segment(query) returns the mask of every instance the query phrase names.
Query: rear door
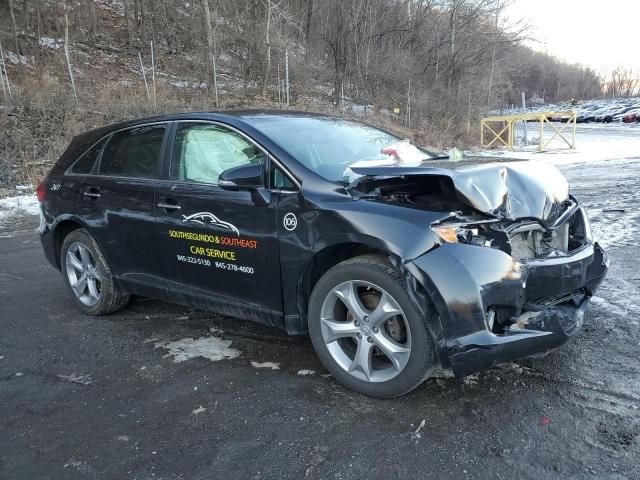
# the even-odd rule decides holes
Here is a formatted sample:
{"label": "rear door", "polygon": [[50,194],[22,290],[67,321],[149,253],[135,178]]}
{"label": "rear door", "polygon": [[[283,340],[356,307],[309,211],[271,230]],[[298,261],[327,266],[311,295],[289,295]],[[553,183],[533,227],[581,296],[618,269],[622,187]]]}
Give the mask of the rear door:
{"label": "rear door", "polygon": [[166,280],[162,279],[156,250],[154,246],[158,228],[155,217],[155,189],[162,172],[162,158],[168,130],[167,122],[132,127],[113,133],[106,141],[95,174],[86,176],[82,184],[79,202],[79,209],[90,231],[104,250],[112,272],[125,280],[162,288],[166,287]]}
{"label": "rear door", "polygon": [[210,122],[184,122],[175,122],[172,134],[170,179],[157,189],[158,220],[161,230],[159,245],[162,251],[163,275],[170,278],[170,290],[198,297],[254,310],[262,310],[270,317],[282,315],[282,299],[277,228],[277,193],[263,192],[264,196],[246,190],[232,191],[222,189],[218,184],[218,176],[226,169],[252,163],[264,164],[268,163],[268,154],[243,134],[227,126]]}

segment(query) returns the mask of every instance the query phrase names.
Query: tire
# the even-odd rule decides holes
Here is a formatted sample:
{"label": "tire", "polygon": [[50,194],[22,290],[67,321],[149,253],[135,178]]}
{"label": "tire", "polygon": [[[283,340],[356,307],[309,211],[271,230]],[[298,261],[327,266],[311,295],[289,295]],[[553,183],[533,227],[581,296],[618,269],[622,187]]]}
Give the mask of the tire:
{"label": "tire", "polygon": [[103,252],[93,237],[84,229],[77,229],[69,233],[65,238],[62,244],[60,262],[64,280],[77,306],[86,314],[98,316],[112,313],[125,307],[131,296],[126,292],[115,282]]}
{"label": "tire", "polygon": [[[409,297],[401,274],[381,256],[366,255],[349,259],[331,268],[317,281],[310,298],[308,316],[309,333],[314,347],[322,363],[337,380],[349,389],[372,397],[390,398],[404,394],[414,389],[426,379],[436,363],[434,343],[423,319]],[[391,352],[390,357],[384,352]]]}

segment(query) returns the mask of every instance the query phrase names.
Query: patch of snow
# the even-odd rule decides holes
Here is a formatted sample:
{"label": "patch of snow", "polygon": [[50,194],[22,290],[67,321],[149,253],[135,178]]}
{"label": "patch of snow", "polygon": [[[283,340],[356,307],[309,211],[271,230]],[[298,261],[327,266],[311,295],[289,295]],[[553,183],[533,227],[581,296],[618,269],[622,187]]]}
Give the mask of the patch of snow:
{"label": "patch of snow", "polygon": [[315,373],[315,371],[306,369],[302,369],[297,372],[297,375],[304,376],[310,375],[314,375]]}
{"label": "patch of snow", "polygon": [[41,37],[39,41],[40,46],[42,46],[46,48],[55,49],[59,49],[63,47],[64,45],[64,40],[63,38]]}
{"label": "patch of snow", "polygon": [[251,361],[251,365],[256,368],[268,368],[273,370],[277,370],[280,368],[280,364],[275,362],[262,362],[262,363]]}
{"label": "patch of snow", "polygon": [[[205,82],[199,82],[201,83],[196,82],[190,83],[186,81],[172,81],[168,83],[178,89],[194,88],[192,89],[207,89],[209,85]],[[220,86],[220,81],[219,83],[219,88]]]}
{"label": "patch of snow", "polygon": [[65,468],[71,467],[75,468],[79,472],[85,474],[91,473],[95,474],[92,467],[86,462],[75,459],[75,457],[71,457],[63,466]]}
{"label": "patch of snow", "polygon": [[8,61],[16,65],[21,64],[26,65],[28,62],[27,58],[23,55],[19,54],[17,54],[11,51],[7,51],[6,55],[5,55]]}
{"label": "patch of snow", "polygon": [[193,410],[192,413],[195,417],[196,416],[201,413],[202,413],[207,410],[206,408],[201,405],[198,408]]}
{"label": "patch of snow", "polygon": [[[598,295],[594,295],[591,300],[592,303],[603,307],[611,314],[628,319],[634,319],[640,317],[640,306],[637,302],[637,294],[638,290],[636,285],[628,279],[609,275],[605,283],[603,283],[598,291]],[[627,319],[626,323],[630,323]]]}
{"label": "patch of snow", "polygon": [[116,440],[126,442],[130,440],[129,436],[125,435],[121,435],[117,437],[116,436]]}
{"label": "patch of snow", "polygon": [[224,332],[222,329],[215,327],[210,327],[209,330],[210,333],[216,336],[222,337],[222,336]]}
{"label": "patch of snow", "polygon": [[73,373],[69,375],[64,375],[60,374],[56,377],[61,380],[79,384],[84,385],[89,385],[96,382],[88,375],[77,375]]}
{"label": "patch of snow", "polygon": [[35,195],[20,195],[1,199],[0,200],[0,222],[5,219],[11,216],[30,215],[40,215],[40,206]]}
{"label": "patch of snow", "polygon": [[[640,126],[632,124],[583,124],[576,127],[576,149],[571,149],[557,136],[553,142],[545,151],[539,152],[535,149],[513,152],[502,150],[486,151],[482,153],[489,156],[497,153],[510,158],[547,160],[557,164],[579,163],[620,159],[640,159],[639,137],[640,133]],[[545,141],[550,141],[554,133],[550,127],[546,124],[544,137]],[[569,139],[568,129],[562,132]]]}
{"label": "patch of snow", "polygon": [[169,351],[163,358],[167,358],[173,355],[175,363],[180,363],[189,359],[199,357],[207,358],[211,361],[218,361],[226,359],[232,359],[238,357],[241,353],[239,350],[230,348],[232,342],[211,336],[212,337],[202,337],[197,339],[187,338],[172,342],[157,342],[153,347],[166,349]]}
{"label": "patch of snow", "polygon": [[29,184],[25,185],[17,185],[14,187],[18,190],[23,191],[33,191],[33,186]]}
{"label": "patch of snow", "polygon": [[463,378],[463,383],[470,386],[477,385],[479,381],[479,375],[477,374],[473,374],[467,376]]}
{"label": "patch of snow", "polygon": [[608,249],[621,246],[633,246],[637,245],[637,240],[640,227],[640,211],[619,212],[607,212],[606,209],[598,208],[592,208],[586,207],[587,213],[591,226],[593,238],[601,245]]}
{"label": "patch of snow", "polygon": [[431,373],[428,378],[437,379],[450,379],[455,378],[455,376],[452,370],[453,369],[449,369],[435,368]]}
{"label": "patch of snow", "polygon": [[414,440],[418,440],[422,438],[421,430],[423,429],[426,423],[426,419],[423,419],[415,430],[415,431],[411,433],[411,438]]}

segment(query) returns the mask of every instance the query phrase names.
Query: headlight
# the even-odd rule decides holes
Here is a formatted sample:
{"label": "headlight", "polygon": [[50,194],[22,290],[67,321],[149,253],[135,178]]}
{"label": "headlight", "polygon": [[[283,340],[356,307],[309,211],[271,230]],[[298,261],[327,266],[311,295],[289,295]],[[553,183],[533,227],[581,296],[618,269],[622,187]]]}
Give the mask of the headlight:
{"label": "headlight", "polygon": [[474,245],[491,247],[496,240],[496,236],[504,233],[489,229],[490,224],[499,222],[493,219],[467,223],[453,222],[450,223],[445,220],[444,221],[434,222],[431,226],[431,230],[443,241],[447,243],[462,243]]}
{"label": "headlight", "polygon": [[448,243],[458,243],[457,234],[457,229],[454,227],[440,226],[436,226],[431,228],[437,236],[442,240]]}

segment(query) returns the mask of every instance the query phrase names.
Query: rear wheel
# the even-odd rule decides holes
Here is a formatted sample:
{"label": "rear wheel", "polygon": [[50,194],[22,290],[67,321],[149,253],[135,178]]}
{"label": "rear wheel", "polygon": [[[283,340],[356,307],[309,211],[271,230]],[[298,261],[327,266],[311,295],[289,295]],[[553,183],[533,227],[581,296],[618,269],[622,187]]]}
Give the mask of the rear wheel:
{"label": "rear wheel", "polygon": [[330,269],[317,283],[312,293],[309,306],[309,331],[315,349],[324,365],[342,384],[358,392],[377,397],[388,398],[403,394],[418,386],[427,376],[435,361],[433,342],[423,320],[408,296],[400,273],[381,257],[373,256],[362,256],[345,261]]}
{"label": "rear wheel", "polygon": [[85,229],[78,229],[69,233],[63,242],[61,252],[61,263],[64,279],[76,303],[83,312],[92,315],[105,315],[121,309],[128,303],[130,296],[116,284],[102,251],[93,237]]}

